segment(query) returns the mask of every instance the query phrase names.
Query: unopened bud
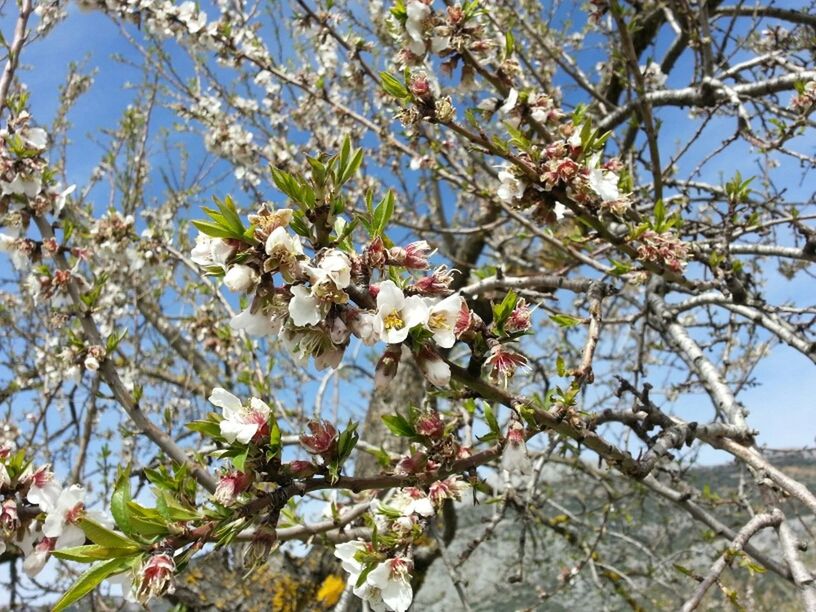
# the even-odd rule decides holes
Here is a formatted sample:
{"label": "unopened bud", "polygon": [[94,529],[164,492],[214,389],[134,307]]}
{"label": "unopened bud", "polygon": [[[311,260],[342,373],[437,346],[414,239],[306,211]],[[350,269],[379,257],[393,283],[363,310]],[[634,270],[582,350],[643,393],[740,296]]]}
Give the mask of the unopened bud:
{"label": "unopened bud", "polygon": [[396,375],[401,357],[402,353],[401,345],[389,345],[386,351],[378,362],[375,372],[375,387],[380,388],[386,385],[392,381]]}

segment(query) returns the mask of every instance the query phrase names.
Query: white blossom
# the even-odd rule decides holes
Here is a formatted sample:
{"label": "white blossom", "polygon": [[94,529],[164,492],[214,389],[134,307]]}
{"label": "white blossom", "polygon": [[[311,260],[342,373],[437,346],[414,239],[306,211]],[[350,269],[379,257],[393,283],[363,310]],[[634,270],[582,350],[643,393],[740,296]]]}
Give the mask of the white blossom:
{"label": "white blossom", "polygon": [[504,104],[500,107],[499,112],[504,115],[508,114],[515,108],[518,101],[519,93],[515,88],[511,88],[508,94]]}
{"label": "white blossom", "polygon": [[296,285],[289,288],[292,293],[292,298],[289,302],[288,310],[291,318],[294,325],[300,327],[308,325],[316,325],[324,318],[323,305],[319,299],[312,294],[311,290],[304,285]]}
{"label": "white blossom", "polygon": [[268,405],[258,398],[251,398],[249,407],[245,407],[239,398],[222,388],[214,388],[209,398],[210,403],[222,409],[224,418],[220,424],[221,435],[229,442],[237,441],[242,444],[248,444],[259,432],[263,432],[268,426],[268,419],[271,411]]}
{"label": "white blossom", "polygon": [[40,510],[47,513],[52,511],[56,506],[57,500],[62,490],[60,483],[55,478],[48,465],[39,468],[32,473],[29,478],[30,484],[26,499],[33,504],[39,506]]}
{"label": "white blossom", "polygon": [[614,173],[595,166],[598,164],[599,156],[595,155],[590,161],[589,166],[593,168],[589,171],[588,181],[589,185],[604,202],[619,200],[621,197],[618,187],[618,177]]}
{"label": "white blossom", "polygon": [[49,538],[56,538],[56,548],[67,548],[82,545],[85,541],[85,535],[83,531],[76,523],[85,514],[84,505],[85,489],[79,485],[72,485],[62,491],[56,501],[55,506],[47,515],[43,524],[43,534]]}
{"label": "white blossom", "polygon": [[351,282],[351,262],[348,255],[338,249],[329,249],[322,257],[317,268],[324,273],[334,284],[339,289],[343,289],[349,286]]}
{"label": "white blossom", "polygon": [[338,367],[344,353],[344,348],[336,346],[332,342],[330,333],[321,327],[306,327],[299,329],[285,328],[282,338],[287,349],[298,363],[305,365],[309,358],[313,358],[315,367],[319,370]]}
{"label": "white blossom", "polygon": [[366,543],[360,540],[352,540],[339,544],[335,546],[334,554],[341,562],[343,569],[350,574],[350,582],[356,582],[356,581],[363,569],[362,564],[354,558],[358,552],[366,550],[367,546]]}
{"label": "white blossom", "polygon": [[423,299],[418,296],[405,297],[402,291],[389,279],[380,284],[377,299],[377,313],[375,321],[375,328],[378,334],[389,344],[397,344],[403,342],[407,337],[410,329],[427,321],[428,315],[428,308]]}
{"label": "white blossom", "polygon": [[443,348],[450,348],[456,343],[456,336],[454,331],[463,303],[463,298],[458,294],[454,294],[434,303],[428,300],[429,310],[429,314],[426,326],[432,332],[434,342],[439,346]]}
{"label": "white blossom", "polygon": [[372,587],[379,590],[379,596],[388,608],[396,612],[405,612],[410,607],[413,597],[410,572],[410,561],[401,557],[396,557],[382,562],[370,572],[366,578],[366,583]]}
{"label": "white blossom", "polygon": [[368,312],[358,312],[349,323],[349,330],[367,346],[372,346],[379,340],[379,336],[376,330],[375,325],[376,316]]}
{"label": "white blossom", "polygon": [[303,248],[298,236],[291,236],[284,227],[278,227],[270,233],[265,244],[265,250],[269,258],[264,264],[265,271],[279,270],[286,282],[293,282],[296,278],[300,269],[298,262],[298,258],[303,255]]}
{"label": "white blossom", "polygon": [[237,264],[230,267],[223,280],[228,289],[235,292],[241,292],[246,291],[253,287],[259,280],[256,272],[249,266],[241,264]]}
{"label": "white blossom", "polygon": [[178,19],[184,23],[191,34],[195,34],[201,31],[207,25],[207,18],[206,14],[199,10],[195,2],[188,0],[179,6]]}
{"label": "white blossom", "polygon": [[417,361],[419,367],[426,379],[435,386],[441,388],[446,387],[450,384],[451,373],[450,366],[439,355],[431,351],[426,352],[421,352]]}
{"label": "white blossom", "polygon": [[425,50],[424,29],[425,25],[425,21],[430,14],[431,10],[429,6],[420,0],[408,0],[406,7],[407,18],[405,25],[406,31],[410,39],[409,50],[417,56],[424,56]]}
{"label": "white blossom", "polygon": [[196,245],[191,252],[191,260],[198,265],[204,267],[219,267],[226,270],[226,262],[232,253],[234,248],[222,239],[212,237],[200,232],[196,238]]}
{"label": "white blossom", "polygon": [[665,85],[667,79],[667,75],[663,73],[660,65],[650,60],[647,65],[642,65],[639,67],[642,75],[643,75],[646,88],[651,90],[660,89]]}
{"label": "white blossom", "polygon": [[27,128],[21,135],[22,139],[28,147],[37,150],[43,150],[47,149],[48,137],[46,130],[39,128]]}
{"label": "white blossom", "polygon": [[46,537],[42,537],[41,532],[27,532],[20,543],[19,546],[26,556],[23,562],[23,569],[26,575],[30,578],[34,578],[43,569],[55,547],[56,540]]}
{"label": "white blossom", "polygon": [[41,177],[37,173],[26,176],[17,173],[11,182],[0,181],[0,189],[3,195],[15,194],[16,195],[24,195],[29,198],[34,198],[40,193],[42,185]]}
{"label": "white blossom", "polygon": [[400,512],[402,516],[409,516],[413,514],[417,514],[423,517],[429,517],[435,515],[435,510],[431,499],[427,496],[417,489],[411,489],[407,491],[402,491],[388,504]]}
{"label": "white blossom", "polygon": [[231,318],[230,323],[230,328],[237,331],[244,330],[248,335],[259,337],[270,335],[277,335],[280,330],[280,322],[273,317],[267,316],[261,313],[252,313],[251,308],[247,308]]}
{"label": "white blossom", "polygon": [[522,198],[527,185],[507,168],[503,168],[498,174],[500,185],[497,191],[497,195],[499,199],[506,203],[511,204],[515,201]]}

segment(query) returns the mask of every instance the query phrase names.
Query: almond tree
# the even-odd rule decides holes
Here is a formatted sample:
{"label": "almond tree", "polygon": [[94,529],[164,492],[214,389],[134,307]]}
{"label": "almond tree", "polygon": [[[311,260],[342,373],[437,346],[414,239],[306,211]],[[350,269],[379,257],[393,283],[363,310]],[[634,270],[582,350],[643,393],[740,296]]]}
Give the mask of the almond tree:
{"label": "almond tree", "polygon": [[[753,589],[734,589],[724,571],[775,574],[774,593],[816,611],[813,577],[805,555],[816,495],[767,458],[743,395],[774,346],[786,346],[788,359],[816,361],[811,282],[816,251],[811,147],[816,89],[813,8],[593,0],[583,7],[556,2],[370,2],[172,3],[156,0],[81,2],[81,8],[107,14],[133,49],[119,61],[142,74],[135,99],[115,126],[104,126],[103,153],[88,183],[75,185],[66,167],[71,154],[91,155],[70,145],[71,117],[93,85],[94,73],[72,64],[51,126],[31,114],[24,53],[59,28],[70,31],[69,6],[21,0],[5,38],[6,60],[0,83],[0,247],[4,253],[1,399],[6,417],[0,454],[0,518],[12,605],[49,597],[59,611],[113,580],[140,603],[172,594],[187,565],[217,549],[233,550],[248,571],[267,562],[293,539],[331,549],[345,575],[304,599],[349,610],[357,597],[372,609],[408,610],[430,556],[443,559],[464,610],[473,606],[460,566],[514,509],[529,526],[549,526],[575,549],[538,589],[547,599],[585,573],[618,605],[694,609],[707,600],[759,606]],[[622,508],[652,498],[667,501],[711,531],[710,563],[677,564],[683,543],[660,558]],[[698,489],[685,477],[696,452],[709,447],[732,456],[749,474],[734,501]],[[458,560],[449,553],[459,507],[475,500],[496,502],[494,519]],[[571,491],[551,491],[540,475],[550,463],[592,482],[599,497],[570,506]],[[609,538],[620,543],[613,559],[598,551]],[[314,518],[314,500],[328,504],[327,517]],[[775,532],[762,546],[751,542],[763,529]],[[515,578],[526,579],[523,555]]]}

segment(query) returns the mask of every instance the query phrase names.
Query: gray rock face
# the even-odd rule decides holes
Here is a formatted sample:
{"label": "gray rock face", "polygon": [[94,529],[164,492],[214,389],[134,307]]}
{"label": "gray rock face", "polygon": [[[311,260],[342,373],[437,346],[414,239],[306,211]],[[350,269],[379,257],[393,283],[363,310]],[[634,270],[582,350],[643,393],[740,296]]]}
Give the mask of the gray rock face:
{"label": "gray rock face", "polygon": [[[463,564],[458,563],[463,552],[475,541],[481,541],[490,523],[495,508],[483,505],[460,509],[458,534],[448,549],[449,556],[456,564],[456,569],[466,582],[464,586],[468,603],[474,612],[529,610],[575,610],[574,601],[582,601],[585,610],[607,610],[598,594],[586,585],[583,576],[579,575],[572,579],[568,595],[557,593],[550,597],[543,596],[547,591],[547,585],[558,584],[561,570],[572,556],[568,545],[560,538],[541,533],[521,535],[526,529],[517,511],[509,510],[491,538],[481,543]],[[464,609],[449,571],[441,558],[437,558],[430,566],[424,582],[415,599],[413,611],[451,611]]]}
{"label": "gray rock face", "polygon": [[[694,576],[703,576],[729,544],[674,504],[648,494],[642,485],[611,478],[605,485],[559,465],[546,465],[539,484],[539,495],[525,507],[523,491],[516,497],[523,503],[505,509],[500,521],[493,520],[500,506],[488,503],[458,509],[458,531],[448,547],[447,564],[441,556],[432,562],[416,595],[412,611],[443,612],[465,610],[447,565],[463,580],[467,602],[473,612],[560,611],[677,610],[699,584]],[[745,555],[737,555],[721,577],[721,585],[710,590],[699,610],[746,609],[778,612],[802,609],[794,587]],[[740,469],[730,465],[696,470],[689,475],[698,487],[707,491],[697,501],[737,531],[750,517],[742,507],[733,503]],[[788,516],[800,518],[789,523],[802,541],[810,541],[815,520],[790,500],[783,509]],[[771,528],[758,534],[751,543],[770,558],[782,562],[776,535]],[[812,458],[796,456],[782,467],[793,470],[810,485],[814,468]],[[815,552],[808,550],[802,560],[812,567]],[[755,512],[765,508],[759,499],[750,499]]]}

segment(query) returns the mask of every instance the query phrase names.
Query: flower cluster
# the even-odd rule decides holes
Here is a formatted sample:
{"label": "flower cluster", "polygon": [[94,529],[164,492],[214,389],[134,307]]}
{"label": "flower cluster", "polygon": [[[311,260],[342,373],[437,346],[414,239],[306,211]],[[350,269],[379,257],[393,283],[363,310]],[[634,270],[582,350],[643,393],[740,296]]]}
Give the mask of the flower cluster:
{"label": "flower cluster", "polygon": [[521,156],[530,166],[534,166],[538,181],[533,181],[515,165],[506,165],[501,168],[498,176],[500,184],[496,192],[499,199],[515,208],[524,209],[532,208],[533,218],[542,222],[553,223],[563,218],[566,211],[565,205],[554,199],[553,191],[560,191],[570,200],[600,212],[621,215],[631,206],[630,198],[619,189],[619,178],[620,163],[613,159],[601,164],[600,152],[589,155],[579,132],[570,124],[563,124],[564,131],[572,133],[568,138],[557,140],[540,149],[533,147]]}
{"label": "flower cluster", "polygon": [[[28,576],[33,577],[42,570],[54,550],[79,546],[85,543],[85,534],[80,525],[80,521],[89,515],[96,516],[85,509],[85,489],[76,484],[63,488],[47,464],[35,469],[25,461],[24,451],[13,452],[10,446],[0,447],[0,491],[4,499],[0,507],[0,554],[11,542],[25,553],[23,568]],[[20,513],[24,507],[27,517],[45,515],[43,520],[21,520]],[[31,512],[32,508],[40,512]]]}
{"label": "flower cluster", "polygon": [[[25,270],[33,259],[53,254],[57,244],[38,245],[25,237],[30,214],[40,215],[50,212],[58,215],[65,205],[68,197],[74,190],[75,186],[64,189],[54,180],[52,171],[43,156],[48,148],[48,134],[43,128],[33,126],[30,114],[23,109],[12,114],[5,128],[0,130],[0,217],[0,252],[8,252],[16,269]],[[25,97],[18,104],[24,104]]]}
{"label": "flower cluster", "polygon": [[681,274],[686,265],[689,255],[689,248],[687,244],[680,240],[673,231],[669,231],[658,233],[653,230],[646,230],[639,238],[641,243],[638,248],[638,257],[643,260],[663,264],[676,273]]}
{"label": "flower cluster", "polygon": [[[474,7],[456,4],[448,6],[443,14],[435,12],[432,7],[432,0],[407,0],[404,11],[394,11],[394,16],[401,26],[403,47],[396,60],[404,66],[420,65],[428,52],[449,58],[442,64],[442,71],[448,74],[453,72],[461,58],[461,53],[467,51],[477,57],[484,57],[496,47],[495,42],[490,39]],[[468,80],[472,79],[472,68],[465,64],[463,79]]]}
{"label": "flower cluster", "polygon": [[425,523],[439,511],[446,500],[459,500],[469,486],[457,477],[450,477],[431,484],[426,491],[412,487],[401,489],[385,504],[376,499],[372,504],[372,511],[380,536],[375,543],[353,540],[336,546],[334,555],[341,560],[344,571],[349,572],[349,583],[354,585],[354,594],[364,600],[375,610],[384,608],[398,612],[403,612],[409,608],[413,599],[411,576],[413,565],[411,554],[414,544],[422,537]]}
{"label": "flower cluster", "polygon": [[797,88],[797,94],[791,100],[789,105],[791,109],[805,115],[810,113],[816,106],[816,81],[810,80],[802,86]]}
{"label": "flower cluster", "polygon": [[[254,336],[278,336],[293,357],[301,364],[312,358],[318,369],[338,366],[353,334],[369,346],[381,341],[393,346],[409,342],[429,381],[436,386],[447,386],[451,371],[439,355],[439,349],[450,349],[468,328],[458,323],[468,308],[463,298],[448,289],[453,277],[443,266],[421,277],[416,274],[429,271],[432,248],[424,241],[386,248],[381,237],[375,237],[358,253],[348,248],[318,248],[310,257],[300,235],[291,231],[295,211],[287,208],[275,210],[265,205],[251,217],[251,238],[247,240],[221,238],[199,233],[190,258],[209,273],[223,275],[223,283],[233,291],[254,294],[250,306],[231,319],[230,326]],[[410,274],[407,279],[401,279],[394,274],[399,271]],[[371,283],[371,277],[378,274],[382,280]],[[279,276],[283,283],[276,285],[274,279]]]}

